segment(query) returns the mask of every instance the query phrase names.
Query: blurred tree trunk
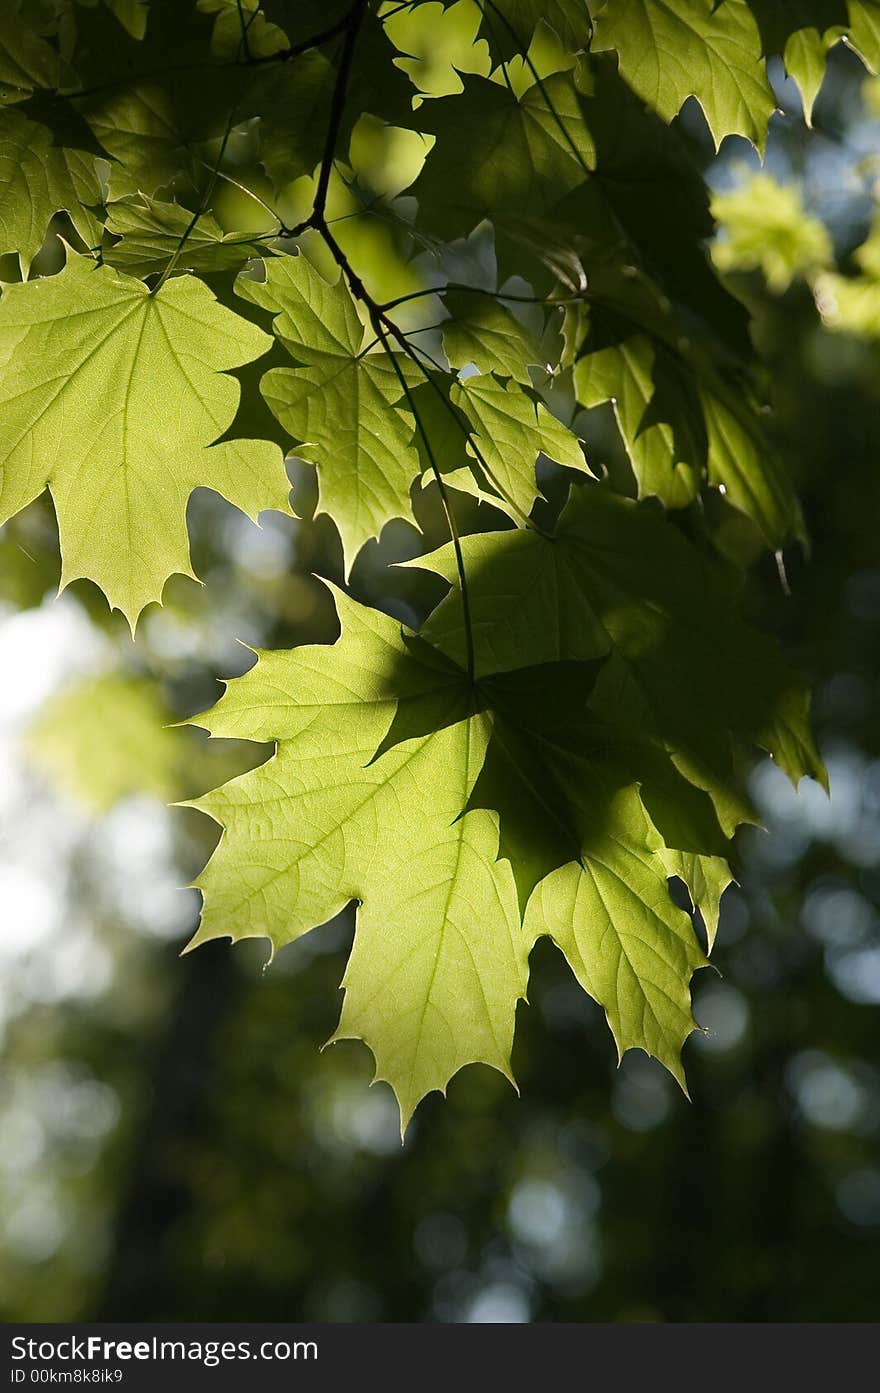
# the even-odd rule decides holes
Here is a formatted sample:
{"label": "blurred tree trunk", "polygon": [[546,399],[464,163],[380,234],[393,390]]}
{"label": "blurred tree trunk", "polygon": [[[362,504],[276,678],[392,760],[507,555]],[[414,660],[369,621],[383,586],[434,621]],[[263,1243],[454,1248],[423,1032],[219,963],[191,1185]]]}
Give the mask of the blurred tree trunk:
{"label": "blurred tree trunk", "polygon": [[148,1086],[132,1145],[128,1189],[119,1209],[112,1252],[107,1265],[105,1290],[92,1319],[109,1321],[189,1318],[189,1312],[167,1309],[167,1298],[176,1288],[167,1271],[170,1236],[191,1205],[190,1187],[179,1154],[202,1131],[206,1108],[217,1083],[216,1038],[241,995],[242,979],[226,942],[206,945],[196,954],[179,959],[171,947],[168,980],[179,984],[158,1037],[145,1047],[151,1057],[143,1072]]}

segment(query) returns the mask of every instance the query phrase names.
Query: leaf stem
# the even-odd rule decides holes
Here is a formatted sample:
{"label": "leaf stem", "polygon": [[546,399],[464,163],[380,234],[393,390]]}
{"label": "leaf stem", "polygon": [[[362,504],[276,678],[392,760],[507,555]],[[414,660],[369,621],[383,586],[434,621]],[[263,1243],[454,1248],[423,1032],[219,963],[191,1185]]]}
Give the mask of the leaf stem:
{"label": "leaf stem", "polygon": [[384,310],[371,296],[326,225],[313,223],[345,276],[352,295],[364,305],[375,325],[381,324],[387,333],[416,365],[441,401],[446,411],[469,441],[472,451],[486,478],[493,486],[500,497],[515,514],[524,526],[541,532],[540,528],[522,510],[500,482],[487,462],[472,432],[467,429],[453,405],[424,366],[419,353],[439,372],[446,372],[424,349],[417,349]]}
{"label": "leaf stem", "polygon": [[498,18],[515,42],[522,53],[523,60],[547,105],[549,111],[576,161],[589,178],[595,173],[585,162],[583,156],[570,132],[555,107],[547,92],[544,82],[530,56],[527,48],[517,34],[509,19],[493,0],[476,0],[485,17],[487,17],[487,5]]}
{"label": "leaf stem", "polygon": [[[459,577],[470,680],[474,681],[475,657],[468,584],[460,538],[449,495],[426,431],[397,356],[389,344],[391,339],[415,365],[468,441],[473,454],[487,480],[525,526],[541,530],[511,498],[489,466],[475,438],[423,362],[423,356],[438,371],[444,371],[425,350],[415,347],[387,312],[398,305],[438,291],[426,289],[380,304],[369,292],[330,229],[325,210],[358,36],[371,0],[353,0],[342,19],[306,43],[262,59],[249,57],[250,63],[285,60],[340,35],[344,36],[312,209],[309,216],[291,230],[280,223],[280,235],[293,239],[308,230],[318,232],[344,277],[352,296],[365,308],[380,343],[392,363],[422,440],[438,489],[454,549]],[[217,180],[234,119],[233,106],[210,179],[200,203],[152,293],[157,293],[176,265],[188,237],[207,206]],[[467,291],[525,303],[568,303],[580,297],[558,297],[550,300],[485,291],[478,287],[452,284],[438,289]],[[246,28],[243,23],[242,44],[248,57]],[[403,3],[391,13],[410,7]]]}
{"label": "leaf stem", "polygon": [[251,13],[249,18],[245,17],[242,0],[236,0],[238,14],[241,33],[240,49],[243,54],[245,61],[249,63],[251,60],[251,55],[248,38],[248,31],[250,26],[254,21],[259,11],[255,9]]}
{"label": "leaf stem", "polygon": [[472,620],[468,584],[460,537],[446,486],[436,460],[430,440],[397,357],[389,345],[387,331],[378,317],[375,321],[375,328],[386,354],[392,364],[423,441],[438,490],[453,545],[459,579],[467,659],[467,673],[470,683],[475,682],[475,655]]}
{"label": "leaf stem", "polygon": [[207,209],[215,188],[220,168],[234,123],[235,107],[233,106],[230,111],[225,130],[211,175],[205,189],[199,199],[197,207],[181,236],[173,253],[155,286],[149,293],[154,296],[161,290],[178,261],[185,245],[196,225]]}
{"label": "leaf stem", "polygon": [[426,378],[430,380],[413,347],[368,291],[329,228],[326,218],[326,200],[356,43],[368,0],[355,0],[346,16],[345,40],[333,94],[331,112],[313,208],[306,225],[318,232],[343,274],[351,294],[365,307],[377,336],[396,373],[403,393],[411,409],[436,481],[455,553],[459,578],[467,656],[467,671],[470,682],[475,681],[475,656],[468,584],[460,538],[447,490],[435,458],[431,444],[399,362],[388,341],[391,337],[415,363]]}

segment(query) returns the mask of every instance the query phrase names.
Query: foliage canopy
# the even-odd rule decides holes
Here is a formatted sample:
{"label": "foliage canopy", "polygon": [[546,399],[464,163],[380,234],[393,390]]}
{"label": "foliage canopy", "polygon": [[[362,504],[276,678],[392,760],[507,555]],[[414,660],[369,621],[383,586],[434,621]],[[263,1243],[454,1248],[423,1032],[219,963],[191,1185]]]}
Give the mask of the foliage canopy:
{"label": "foliage canopy", "polygon": [[[410,560],[449,590],[417,632],[337,590],[338,642],[267,653],[197,722],[217,736],[276,743],[269,761],[196,802],[225,829],[200,883],[206,906],[195,940],[267,936],[276,949],[360,901],[338,1035],[366,1040],[407,1121],[419,1099],[472,1060],[509,1072],[514,1021],[535,940],[549,934],[606,1014],[620,1052],[639,1046],[684,1082],[679,1051],[691,1029],[690,976],[707,961],[737,825],[752,818],[741,775],[760,748],[793,778],[824,776],[810,736],[805,685],[739,614],[737,563],[803,535],[796,496],[767,434],[764,387],[743,308],[719,280],[705,252],[713,227],[708,195],[676,117],[689,97],[700,103],[714,144],[740,134],[762,151],[775,102],[766,63],[777,56],[800,88],[809,120],[829,46],[844,37],[874,72],[880,67],[880,6],[873,0],[605,0],[263,0],[16,0],[0,22],[0,245],[5,277],[0,309],[0,519],[7,519],[49,487],[59,522],[63,582],[92,579],[133,626],[173,573],[192,574],[184,514],[193,489],[210,487],[255,520],[263,509],[290,510],[285,454],[315,465],[319,504],[341,535],[346,581],[357,556],[430,490],[446,518],[449,544]],[[597,411],[613,418],[624,452],[613,468],[591,442]],[[670,896],[670,878],[683,882],[707,933]],[[802,264],[823,263],[824,248],[807,245]]]}

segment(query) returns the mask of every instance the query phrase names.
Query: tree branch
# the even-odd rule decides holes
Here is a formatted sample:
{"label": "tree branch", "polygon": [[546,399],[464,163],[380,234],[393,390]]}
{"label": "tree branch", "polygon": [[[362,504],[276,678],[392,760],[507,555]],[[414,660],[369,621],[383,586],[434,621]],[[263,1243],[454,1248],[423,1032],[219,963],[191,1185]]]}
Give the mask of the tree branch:
{"label": "tree branch", "polygon": [[313,224],[319,231],[324,224],[325,210],[330,178],[341,124],[357,38],[366,9],[368,0],[355,0],[345,18],[345,39],[334,89],[324,151],[321,163],[312,214]]}

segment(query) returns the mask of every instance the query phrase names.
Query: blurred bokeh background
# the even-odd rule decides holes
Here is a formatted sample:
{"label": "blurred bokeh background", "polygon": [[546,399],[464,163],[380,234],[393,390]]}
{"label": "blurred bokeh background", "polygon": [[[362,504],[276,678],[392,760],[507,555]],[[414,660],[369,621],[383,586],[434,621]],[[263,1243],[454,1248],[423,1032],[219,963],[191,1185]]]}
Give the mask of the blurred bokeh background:
{"label": "blurred bokeh background", "polygon": [[[522,1097],[488,1069],[471,1067],[421,1107],[401,1148],[394,1102],[384,1086],[371,1089],[369,1052],[350,1041],[318,1053],[334,1027],[352,918],[347,914],[280,953],[268,972],[263,944],[213,944],[180,958],[199,911],[196,891],[182,889],[202,866],[217,833],[196,811],[170,807],[266,757],[266,748],[216,741],[172,723],[212,704],[218,682],[250,665],[244,643],[275,647],[334,637],[334,607],[318,576],[340,577],[339,545],[329,521],[264,516],[259,529],[211,494],[197,493],[189,510],[199,585],[177,577],[143,619],[135,645],[97,591],[81,581],[56,600],[57,541],[51,508],[41,499],[0,532],[0,1044],[0,1311],[6,1320],[151,1319],[380,1321],[876,1320],[880,1231],[880,222],[880,84],[838,46],[808,130],[795,92],[777,72],[779,102],[764,169],[744,141],[728,140],[714,161],[698,108],[678,120],[712,186],[721,228],[711,254],[752,310],[776,410],[774,431],[803,495],[812,552],[763,559],[750,572],[748,610],[814,679],[816,728],[831,774],[831,799],[806,782],[796,794],[772,764],[755,767],[752,791],[769,830],[740,834],[741,885],[726,894],[714,962],[696,981],[695,1013],[703,1028],[685,1047],[692,1103],[651,1059],[630,1053],[618,1071],[606,1024],[547,942],[535,949],[530,1006],[521,1007],[514,1060]],[[389,563],[427,548],[415,528],[395,524],[357,560],[352,590],[411,621],[436,597],[413,572],[389,571]],[[340,189],[338,216],[390,296],[420,283],[418,264],[401,266],[387,224],[350,216]],[[593,457],[622,468],[606,408],[581,422]],[[218,216],[260,234],[259,211],[227,182]],[[416,501],[429,546],[444,535],[430,487]],[[308,468],[292,463],[299,501],[309,497]],[[246,131],[228,158],[249,158]]]}

